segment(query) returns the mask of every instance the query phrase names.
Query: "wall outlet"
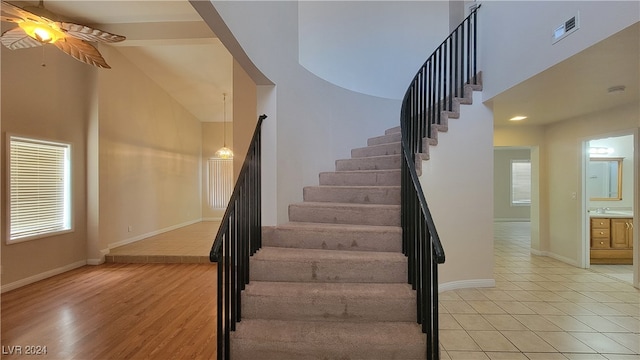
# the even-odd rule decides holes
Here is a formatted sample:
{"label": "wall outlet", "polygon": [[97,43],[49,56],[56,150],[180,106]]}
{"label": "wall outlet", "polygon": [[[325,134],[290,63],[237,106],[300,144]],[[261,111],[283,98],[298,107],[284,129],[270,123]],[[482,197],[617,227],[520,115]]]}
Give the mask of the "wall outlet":
{"label": "wall outlet", "polygon": [[128,232],[132,232],[133,228],[132,225],[129,225],[128,228]]}

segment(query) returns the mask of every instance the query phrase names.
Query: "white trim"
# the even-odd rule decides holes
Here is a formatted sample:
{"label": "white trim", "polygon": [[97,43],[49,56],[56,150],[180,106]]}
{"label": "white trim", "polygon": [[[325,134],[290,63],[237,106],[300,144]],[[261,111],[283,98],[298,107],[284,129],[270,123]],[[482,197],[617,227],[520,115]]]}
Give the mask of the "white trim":
{"label": "white trim", "polygon": [[38,274],[1,286],[0,292],[2,293],[19,288],[20,287],[28,285],[44,279],[52,277],[63,273],[86,265],[88,261],[84,260],[81,260],[59,268],[54,269]]}
{"label": "white trim", "polygon": [[87,265],[100,265],[104,263],[105,261],[105,257],[108,253],[109,255],[110,250],[108,248],[106,249],[100,250],[101,256],[100,258],[94,259],[87,259]]}
{"label": "white trim", "polygon": [[538,256],[547,256],[547,253],[548,252],[535,249],[531,248],[533,249],[530,249],[530,253],[533,255]]}
{"label": "white trim", "polygon": [[198,219],[190,221],[184,223],[178,224],[162,229],[143,234],[127,239],[122,240],[117,242],[108,244],[108,249],[112,249],[121,246],[136,242],[152,236],[158,235],[163,233],[194,224],[202,221],[202,219]]}
{"label": "white trim", "polygon": [[495,287],[496,285],[495,279],[474,279],[472,280],[466,280],[456,281],[439,284],[438,289],[439,293],[446,291],[461,289],[470,288],[486,288]]}
{"label": "white trim", "polygon": [[550,252],[546,251],[542,251],[534,249],[530,249],[530,252],[532,255],[549,257],[575,267],[581,268],[580,264],[575,260]]}
{"label": "white trim", "polygon": [[530,222],[530,218],[494,218],[494,222]]}

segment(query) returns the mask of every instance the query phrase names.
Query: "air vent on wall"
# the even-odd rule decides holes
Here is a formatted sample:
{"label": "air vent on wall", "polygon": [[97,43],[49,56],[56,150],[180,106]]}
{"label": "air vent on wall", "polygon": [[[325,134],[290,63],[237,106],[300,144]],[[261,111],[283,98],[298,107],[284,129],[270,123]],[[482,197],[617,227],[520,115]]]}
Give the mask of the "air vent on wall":
{"label": "air vent on wall", "polygon": [[579,14],[575,15],[556,28],[553,32],[552,40],[552,44],[554,44],[567,36],[572,33],[579,29]]}

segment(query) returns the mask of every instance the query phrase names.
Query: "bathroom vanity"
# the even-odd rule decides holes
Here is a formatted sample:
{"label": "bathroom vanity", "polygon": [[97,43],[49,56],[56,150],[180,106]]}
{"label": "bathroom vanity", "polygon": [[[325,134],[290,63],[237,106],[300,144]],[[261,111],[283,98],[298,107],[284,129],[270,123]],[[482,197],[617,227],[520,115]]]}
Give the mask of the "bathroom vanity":
{"label": "bathroom vanity", "polygon": [[603,213],[592,213],[590,217],[591,243],[590,259],[591,264],[633,264],[633,230],[634,232],[633,219],[631,213],[621,212],[608,212]]}

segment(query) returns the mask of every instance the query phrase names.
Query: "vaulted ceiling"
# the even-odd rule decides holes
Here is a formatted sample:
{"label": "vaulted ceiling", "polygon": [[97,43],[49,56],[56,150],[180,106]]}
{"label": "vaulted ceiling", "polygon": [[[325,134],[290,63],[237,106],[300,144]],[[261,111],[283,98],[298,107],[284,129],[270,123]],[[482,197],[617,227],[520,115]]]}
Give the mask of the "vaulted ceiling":
{"label": "vaulted ceiling", "polygon": [[[187,0],[87,1],[78,1],[46,0],[43,5],[49,10],[73,21],[127,37],[124,42],[113,44],[123,55],[201,121],[223,121],[223,94],[227,94],[227,105],[233,102],[232,69],[233,58]],[[22,7],[29,5],[37,5],[37,1],[10,1],[13,4]],[[232,106],[227,106],[227,121],[232,120]],[[97,71],[112,71],[101,69]]]}
{"label": "vaulted ceiling", "polygon": [[[202,121],[222,121],[222,94],[226,92],[228,104],[233,100],[232,71],[232,56],[204,22],[188,0],[82,1],[46,0],[45,5],[48,9],[78,22],[127,36],[127,40],[116,45],[119,51]],[[640,99],[640,22],[631,27],[599,43],[494,97],[489,104],[493,109],[495,126],[519,126],[508,121],[514,115],[525,114],[529,117],[525,123],[529,125],[542,125],[629,103],[636,102]],[[624,84],[626,91],[613,94],[606,93],[608,88]],[[9,1],[17,6],[37,5],[37,1]]]}

